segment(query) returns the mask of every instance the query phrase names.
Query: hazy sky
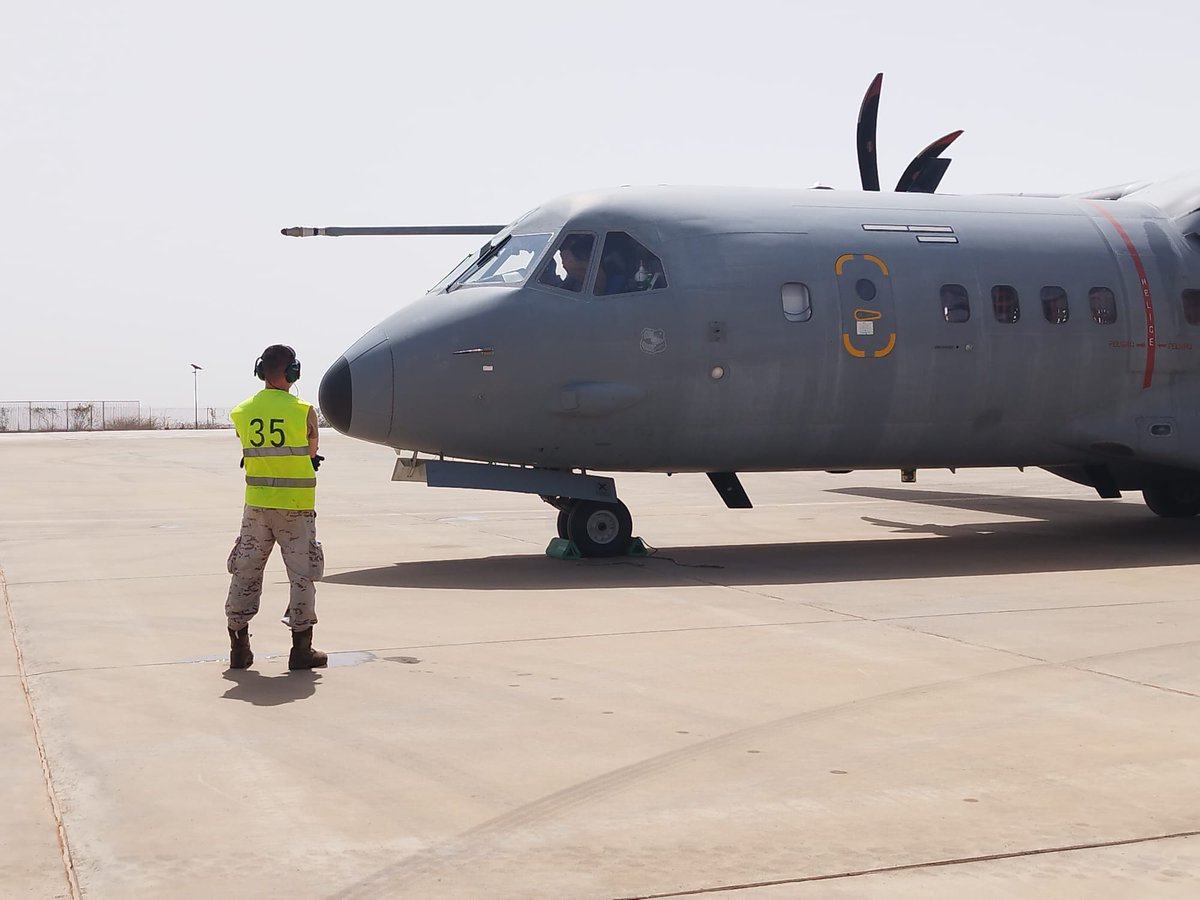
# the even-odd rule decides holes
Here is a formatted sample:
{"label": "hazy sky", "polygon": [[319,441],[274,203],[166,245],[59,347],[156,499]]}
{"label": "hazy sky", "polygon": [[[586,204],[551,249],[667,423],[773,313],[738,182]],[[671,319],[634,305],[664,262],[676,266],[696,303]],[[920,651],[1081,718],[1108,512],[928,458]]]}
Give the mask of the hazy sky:
{"label": "hazy sky", "polygon": [[300,393],[315,400],[321,374],[354,340],[389,312],[423,293],[482,239],[474,237],[291,239],[279,235],[281,226],[506,222],[548,198],[570,191],[624,184],[671,184],[858,187],[854,133],[860,97],[876,71],[885,72],[879,131],[882,182],[892,184],[913,155],[935,137],[962,127],[944,192],[1073,191],[1200,168],[1200,113],[1195,46],[1200,10],[1191,2],[993,2],[989,3],[809,2],[390,2],[46,2],[5,4],[0,46],[0,401],[133,399],[156,405],[191,406],[194,363],[198,363],[200,406],[230,406],[258,387],[250,368],[264,345],[293,343],[305,365]]}

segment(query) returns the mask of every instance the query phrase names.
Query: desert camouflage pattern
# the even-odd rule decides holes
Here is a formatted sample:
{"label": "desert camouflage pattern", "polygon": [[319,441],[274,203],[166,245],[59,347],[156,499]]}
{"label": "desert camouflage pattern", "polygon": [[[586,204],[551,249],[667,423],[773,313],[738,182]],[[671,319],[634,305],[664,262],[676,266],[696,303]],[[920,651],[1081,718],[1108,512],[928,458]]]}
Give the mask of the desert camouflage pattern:
{"label": "desert camouflage pattern", "polygon": [[292,510],[245,506],[239,537],[228,557],[227,568],[232,577],[226,605],[229,630],[241,630],[259,610],[265,565],[275,544],[279,544],[291,584],[289,602],[283,621],[294,631],[301,631],[318,623],[315,611],[315,583],[324,575],[324,552],[316,537],[316,515],[314,510]]}

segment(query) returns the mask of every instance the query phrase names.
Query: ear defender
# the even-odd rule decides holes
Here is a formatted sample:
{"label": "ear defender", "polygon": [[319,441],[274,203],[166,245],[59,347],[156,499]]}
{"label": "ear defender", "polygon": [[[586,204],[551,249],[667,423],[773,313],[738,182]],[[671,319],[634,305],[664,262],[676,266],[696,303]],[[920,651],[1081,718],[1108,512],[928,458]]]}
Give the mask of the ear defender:
{"label": "ear defender", "polygon": [[[286,350],[292,358],[283,371],[284,379],[290,384],[295,382],[300,378],[301,370],[301,364],[292,348],[281,345],[272,345],[267,352],[276,352],[273,356],[273,365],[277,365],[277,352],[281,349]],[[254,375],[261,380],[266,381],[266,377],[264,369],[264,358],[260,355],[254,365]]]}

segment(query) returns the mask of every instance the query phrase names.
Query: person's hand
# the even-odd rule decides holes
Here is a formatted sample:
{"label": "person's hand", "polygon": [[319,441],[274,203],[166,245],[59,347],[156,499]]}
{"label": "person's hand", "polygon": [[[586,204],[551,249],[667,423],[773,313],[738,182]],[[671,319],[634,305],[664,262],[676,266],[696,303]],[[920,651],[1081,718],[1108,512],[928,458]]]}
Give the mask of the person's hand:
{"label": "person's hand", "polygon": [[314,471],[319,470],[320,464],[324,461],[325,457],[319,454],[313,456],[310,458],[313,466]]}

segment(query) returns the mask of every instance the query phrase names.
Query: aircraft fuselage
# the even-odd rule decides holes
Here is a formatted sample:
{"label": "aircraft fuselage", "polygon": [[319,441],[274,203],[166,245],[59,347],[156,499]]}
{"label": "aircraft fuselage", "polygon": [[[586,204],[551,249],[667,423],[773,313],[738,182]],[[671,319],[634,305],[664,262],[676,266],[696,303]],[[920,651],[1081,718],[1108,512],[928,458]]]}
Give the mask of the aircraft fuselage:
{"label": "aircraft fuselage", "polygon": [[[512,233],[551,235],[519,285],[471,285],[436,291],[398,310],[347,351],[322,386],[322,405],[342,431],[390,446],[450,457],[552,468],[671,472],[1108,464],[1126,474],[1143,465],[1200,469],[1196,341],[1200,312],[1184,305],[1200,285],[1200,251],[1158,207],[1136,201],[648,187],[572,195],[546,205],[519,221]],[[599,246],[612,231],[630,235],[662,259],[666,288],[602,296],[550,287],[537,278],[564,234],[591,233]],[[593,258],[587,278],[596,291],[600,260]]]}

